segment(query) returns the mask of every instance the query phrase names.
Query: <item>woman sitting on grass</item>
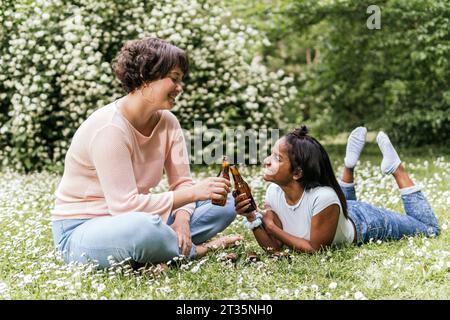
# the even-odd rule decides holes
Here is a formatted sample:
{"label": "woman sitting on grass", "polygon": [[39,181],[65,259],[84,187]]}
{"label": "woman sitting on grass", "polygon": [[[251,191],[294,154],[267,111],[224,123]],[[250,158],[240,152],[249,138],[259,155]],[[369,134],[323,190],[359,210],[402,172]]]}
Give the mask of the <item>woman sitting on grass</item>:
{"label": "woman sitting on grass", "polygon": [[[86,262],[95,260],[100,268],[109,267],[109,260],[119,262],[128,259],[135,266],[151,263],[165,262],[181,254],[190,258],[202,256],[211,248],[232,246],[240,237],[235,236],[222,237],[206,244],[205,242],[226,228],[236,217],[232,196],[224,207],[213,206],[209,200],[226,198],[230,187],[229,181],[223,178],[211,177],[194,184],[191,178],[186,144],[178,120],[169,110],[174,106],[175,99],[182,91],[182,79],[188,70],[188,58],[182,50],[159,39],[146,38],[125,43],[115,61],[113,68],[127,94],[94,112],[76,131],[65,159],[64,175],[56,191],[56,203],[53,212],[53,236],[56,247],[63,252],[65,261]],[[156,194],[149,193],[149,189],[158,186],[164,171],[168,175],[169,191]]]}
{"label": "woman sitting on grass", "polygon": [[278,140],[271,155],[265,159],[264,180],[272,182],[267,189],[265,200],[266,210],[263,214],[255,211],[249,214],[244,214],[249,206],[249,201],[244,194],[236,197],[236,212],[247,217],[246,226],[252,230],[259,245],[266,250],[280,251],[284,244],[294,250],[311,253],[328,246],[349,243],[365,243],[371,240],[398,240],[405,236],[420,234],[430,236],[440,234],[437,218],[419,187],[415,186],[402,165],[397,153],[386,134],[380,132],[377,137],[377,143],[383,155],[381,170],[386,174],[392,174],[398,184],[403,201],[406,215],[402,215],[361,201],[357,201],[354,186],[354,170],[365,142],[367,130],[363,127],[356,128],[349,136],[346,150],[345,165],[342,181],[337,182],[328,156],[321,144],[307,133],[307,128],[303,126]]}

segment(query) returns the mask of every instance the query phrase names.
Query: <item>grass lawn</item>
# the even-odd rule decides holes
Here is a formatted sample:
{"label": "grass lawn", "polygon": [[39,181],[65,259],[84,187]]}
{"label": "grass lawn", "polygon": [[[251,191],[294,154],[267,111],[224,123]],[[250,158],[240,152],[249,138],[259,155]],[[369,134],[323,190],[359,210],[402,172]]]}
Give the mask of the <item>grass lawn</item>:
{"label": "grass lawn", "polygon": [[[431,149],[398,150],[415,182],[423,186],[423,190],[438,216],[443,232],[436,238],[415,237],[393,242],[371,243],[360,246],[349,246],[313,254],[294,253],[291,261],[269,257],[258,247],[251,233],[243,228],[241,216],[236,219],[224,234],[241,234],[246,237],[240,248],[227,250],[237,253],[236,263],[220,261],[222,252],[211,253],[202,259],[189,262],[159,274],[137,272],[125,267],[116,267],[103,271],[96,271],[92,265],[82,266],[65,265],[54,252],[51,231],[50,212],[54,199],[54,191],[60,178],[60,174],[47,172],[23,175],[7,169],[0,170],[0,299],[450,299],[450,293],[450,222],[448,209],[450,202],[450,151]],[[401,199],[393,178],[382,175],[379,168],[381,158],[375,144],[369,144],[363,152],[361,162],[357,170],[357,192],[360,200],[401,212],[403,211]],[[260,167],[247,167],[242,173],[251,186],[258,203],[262,202],[266,184],[260,177]],[[343,145],[329,145],[327,149],[336,169],[340,171],[345,148]],[[195,178],[217,174],[216,169],[198,168],[193,169]],[[245,260],[247,251],[255,251],[261,254],[261,261],[249,264]],[[154,191],[161,191],[167,187],[165,182]]]}

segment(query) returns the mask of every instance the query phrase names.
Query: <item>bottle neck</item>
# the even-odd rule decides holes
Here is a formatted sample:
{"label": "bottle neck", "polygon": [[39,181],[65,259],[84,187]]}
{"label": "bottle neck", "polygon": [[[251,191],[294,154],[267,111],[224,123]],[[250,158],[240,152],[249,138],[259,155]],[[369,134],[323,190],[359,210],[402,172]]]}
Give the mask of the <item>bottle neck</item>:
{"label": "bottle neck", "polygon": [[244,182],[241,177],[237,177],[234,175],[233,174],[234,182],[236,185],[241,184],[245,183]]}
{"label": "bottle neck", "polygon": [[231,172],[233,176],[235,183],[236,184],[242,184],[244,182],[242,177],[238,171],[236,171],[238,170],[232,167],[231,170]]}

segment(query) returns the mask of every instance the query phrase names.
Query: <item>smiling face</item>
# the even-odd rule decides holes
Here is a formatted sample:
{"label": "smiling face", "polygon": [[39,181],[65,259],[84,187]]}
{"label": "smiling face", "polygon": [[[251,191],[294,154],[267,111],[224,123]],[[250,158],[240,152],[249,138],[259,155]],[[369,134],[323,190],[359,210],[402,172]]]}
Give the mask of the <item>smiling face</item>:
{"label": "smiling face", "polygon": [[286,140],[283,136],[277,141],[272,149],[271,155],[264,159],[263,179],[267,181],[276,183],[276,184],[281,186],[286,185],[293,182],[298,179],[298,176],[294,176],[291,170],[291,165],[288,154],[288,150]]}
{"label": "smiling face", "polygon": [[150,102],[158,107],[158,109],[172,109],[174,105],[176,97],[180,95],[183,90],[182,89],[183,84],[182,81],[183,77],[183,73],[178,66],[177,68],[172,69],[167,76],[159,80],[154,81],[146,85],[142,89],[142,94],[146,100]]}

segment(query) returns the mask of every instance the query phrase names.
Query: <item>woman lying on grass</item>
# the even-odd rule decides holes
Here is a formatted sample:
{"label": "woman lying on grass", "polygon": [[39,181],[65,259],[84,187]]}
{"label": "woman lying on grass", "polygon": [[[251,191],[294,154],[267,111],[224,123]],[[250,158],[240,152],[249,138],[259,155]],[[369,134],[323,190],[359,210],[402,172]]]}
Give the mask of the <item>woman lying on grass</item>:
{"label": "woman lying on grass", "polygon": [[246,226],[252,230],[257,241],[262,248],[269,251],[278,251],[285,245],[294,250],[311,253],[327,246],[348,243],[365,243],[371,240],[397,240],[405,236],[420,234],[428,236],[440,234],[437,218],[419,187],[415,186],[402,165],[399,157],[386,134],[380,132],[377,137],[377,142],[383,155],[381,170],[386,174],[392,174],[400,189],[406,216],[356,200],[353,171],[365,143],[367,130],[363,127],[356,128],[349,137],[346,151],[345,166],[342,181],[338,182],[334,174],[328,155],[320,143],[308,134],[306,126],[302,126],[278,140],[271,155],[265,159],[264,180],[272,182],[267,189],[265,200],[266,210],[263,214],[255,211],[249,214],[244,214],[249,206],[249,201],[244,194],[236,197],[236,212],[247,217]]}

